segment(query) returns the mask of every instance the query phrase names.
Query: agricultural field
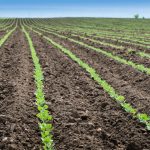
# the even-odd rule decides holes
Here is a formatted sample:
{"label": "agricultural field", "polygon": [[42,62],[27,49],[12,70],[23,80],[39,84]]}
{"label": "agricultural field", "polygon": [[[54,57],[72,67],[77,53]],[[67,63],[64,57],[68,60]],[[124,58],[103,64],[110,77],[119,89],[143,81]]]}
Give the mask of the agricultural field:
{"label": "agricultural field", "polygon": [[0,117],[0,150],[97,150],[150,150],[150,31],[150,19],[116,19],[94,18],[81,18],[21,19],[7,19],[0,19]]}

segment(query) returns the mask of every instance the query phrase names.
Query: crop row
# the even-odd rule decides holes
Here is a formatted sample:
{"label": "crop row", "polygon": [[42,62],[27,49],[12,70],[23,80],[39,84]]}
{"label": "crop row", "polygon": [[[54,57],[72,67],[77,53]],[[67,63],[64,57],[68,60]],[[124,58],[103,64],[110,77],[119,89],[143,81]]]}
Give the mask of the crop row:
{"label": "crop row", "polygon": [[15,25],[16,21],[14,20],[12,20],[8,22],[3,23],[5,24],[0,24],[0,30],[3,30],[4,31],[14,26],[12,25]]}
{"label": "crop row", "polygon": [[0,41],[0,48],[3,44],[9,37],[16,29],[18,27],[16,27],[11,30],[5,35],[4,36]]}
{"label": "crop row", "polygon": [[[85,31],[82,27],[79,29],[78,30],[76,25],[74,29],[73,26],[74,25],[68,26],[64,26],[60,25],[62,26],[57,26],[57,29],[66,30],[66,29],[69,30],[75,31],[75,30],[81,33],[82,32],[84,33],[85,32],[89,34],[100,36],[109,36],[107,37],[111,36],[111,38],[113,37],[115,39],[124,40],[128,40],[132,42],[132,43],[135,42],[141,44],[139,43],[144,44],[150,44],[150,42],[146,42],[145,39],[147,40],[148,37],[142,37],[140,33],[140,36],[137,35],[133,36],[126,35],[126,33],[123,34],[123,36],[122,36],[122,32],[117,33],[115,32],[108,31],[106,30],[105,32],[103,27],[102,29],[93,31],[93,28],[92,30],[88,28],[87,27]],[[35,21],[35,23],[37,23],[39,25],[41,21],[41,20],[38,22]]]}
{"label": "crop row", "polygon": [[121,105],[124,110],[129,113],[134,117],[132,118],[137,118],[140,122],[145,124],[148,130],[150,130],[150,116],[146,115],[148,114],[139,113],[137,109],[133,108],[128,102],[127,103],[124,96],[118,94],[114,88],[109,84],[108,85],[107,81],[103,80],[99,74],[97,74],[95,69],[91,67],[87,64],[85,63],[73,53],[72,52],[61,45],[57,43],[48,37],[44,35],[38,31],[35,30],[29,27],[27,27],[31,30],[41,36],[49,42],[55,47],[59,49],[60,50],[74,61],[89,73],[92,78],[110,95],[110,97],[114,99],[117,103]]}
{"label": "crop row", "polygon": [[[39,125],[39,127],[41,131],[41,139],[44,145],[44,150],[53,150],[53,143],[52,136],[51,132],[53,128],[52,129],[52,124],[48,123],[52,120],[52,116],[50,114],[49,116],[48,107],[46,104],[43,90],[43,79],[44,79],[42,70],[40,65],[39,60],[36,54],[36,52],[33,45],[32,41],[29,35],[23,27],[22,29],[25,34],[30,46],[31,52],[32,57],[35,68],[34,76],[36,87],[37,87],[36,90],[35,94],[36,98],[36,104],[39,111],[39,114],[38,112],[37,116],[40,120]],[[17,27],[16,25],[16,27],[9,31],[0,41],[0,48],[4,43],[16,29]]]}
{"label": "crop row", "polygon": [[[89,36],[86,32],[86,34],[81,34],[80,32],[80,34],[74,31],[70,33],[68,33],[74,36],[77,36],[83,39],[88,39],[93,42],[98,43],[104,46],[108,46],[114,48],[120,49],[123,50],[121,49],[126,48],[125,46],[112,44],[112,43],[104,41],[104,40],[100,42],[99,40],[93,39],[93,35],[92,38],[90,34]],[[57,32],[59,31],[57,30],[62,31],[64,31],[64,29],[61,30],[59,29],[58,30],[53,28],[45,25],[37,24],[37,23],[34,25],[39,26],[41,27],[39,28],[43,28],[47,29]],[[134,54],[136,54],[141,57],[145,57],[150,58],[150,54],[146,53],[142,51],[136,50],[138,51]],[[135,52],[135,50],[131,48],[129,48],[126,50],[130,53]],[[137,43],[130,43],[131,45],[135,44],[139,44]],[[121,42],[122,44],[122,41],[118,40],[117,41],[117,42]],[[148,46],[144,46],[144,48],[148,48]],[[128,42],[129,45],[128,41],[127,43],[125,41],[126,45]],[[112,38],[111,39],[112,41]],[[116,42],[116,39],[115,40]],[[143,48],[143,45],[142,46]]]}
{"label": "crop row", "polygon": [[[87,37],[84,35],[82,36],[78,34],[70,33],[69,34],[69,35],[81,38],[82,39],[87,40],[87,39],[92,42],[99,44],[103,46],[106,46],[120,50],[118,49],[122,50],[125,49],[125,46],[116,45],[111,43],[106,42],[93,39],[89,37]],[[133,52],[137,55],[143,57],[150,58],[150,54],[146,53],[142,51],[137,50],[137,53],[136,50],[132,49],[133,48],[128,48],[127,51],[128,53],[132,53]],[[40,28],[41,28],[54,31],[60,34],[62,33],[59,31],[57,31],[51,28],[45,27],[40,26]]]}
{"label": "crop row", "polygon": [[[77,36],[82,39],[86,40],[87,39],[92,42],[97,43],[102,45],[112,47],[110,48],[115,48],[119,50],[120,49],[121,50],[125,49],[125,46],[115,45],[111,43],[104,42],[100,42],[100,41],[89,38],[83,36],[79,36],[75,34],[73,34],[73,36]],[[135,52],[135,54],[140,56],[143,57],[150,58],[150,54],[146,53],[143,51],[136,50],[138,51],[136,52],[137,51],[131,48],[127,48],[127,52],[130,52],[128,53],[132,52],[131,53],[134,52]]]}
{"label": "crop row", "polygon": [[31,54],[34,65],[35,70],[34,75],[35,82],[36,86],[36,90],[35,94],[36,98],[36,103],[39,113],[37,115],[40,121],[39,123],[39,127],[41,131],[41,139],[44,145],[44,150],[52,150],[53,148],[53,143],[52,136],[51,132],[53,128],[51,123],[48,122],[52,121],[52,116],[49,114],[48,109],[48,105],[46,105],[46,103],[43,88],[44,87],[43,82],[44,79],[42,69],[40,64],[39,59],[36,53],[36,51],[34,47],[31,39],[29,34],[25,29],[23,26],[22,29],[25,34],[29,44],[31,52]]}
{"label": "crop row", "polygon": [[150,44],[150,40],[149,42],[150,39],[148,37],[144,37],[135,35],[130,36],[125,34],[126,33],[122,34],[122,33],[119,34],[107,32],[100,32],[96,35],[100,35],[100,34],[105,36],[117,38],[116,39],[127,40],[131,41],[130,40],[133,42],[144,44]]}
{"label": "crop row", "polygon": [[[109,42],[116,42],[120,44],[120,45],[124,44],[138,47],[140,46],[140,47],[148,49],[150,48],[150,45],[150,43],[143,42],[145,43],[143,43],[137,40],[134,40],[134,41],[130,39],[131,40],[125,40],[121,38],[117,37],[108,36],[100,34],[92,36],[94,35],[92,34],[85,34],[87,33],[83,34],[91,38],[96,39],[102,40],[106,41],[104,40],[109,40]],[[148,44],[149,44],[148,46],[147,44]]]}
{"label": "crop row", "polygon": [[[57,23],[57,26],[67,27],[71,27],[74,29],[76,28],[85,30],[89,29],[88,30],[93,32],[96,31],[96,32],[100,30],[105,31],[107,31],[119,33],[121,32],[130,34],[141,33],[148,33],[147,30],[148,28],[149,30],[149,26],[146,26],[150,23],[147,21],[142,21],[140,20],[139,22],[132,20],[128,20],[114,19],[99,19],[89,18],[91,19],[86,18],[82,19],[78,18],[74,19],[65,18],[61,19],[54,18],[52,19],[36,19],[37,21],[46,23],[48,24],[52,24],[54,27]],[[125,22],[124,26],[122,26],[124,22]],[[115,23],[116,25],[116,26],[114,25]],[[141,26],[145,25],[144,26],[144,27]]]}
{"label": "crop row", "polygon": [[150,75],[150,68],[148,68],[141,64],[137,64],[131,61],[129,61],[120,57],[116,55],[114,55],[111,53],[101,49],[97,48],[94,47],[79,41],[75,40],[71,38],[69,38],[65,36],[49,31],[46,31],[40,28],[34,27],[35,28],[43,32],[46,32],[56,36],[63,39],[66,39],[72,42],[80,45],[86,48],[88,48],[97,52],[101,53],[106,56],[115,60],[116,61],[118,61],[120,63],[131,66],[132,67],[135,69],[136,69],[149,75]]}
{"label": "crop row", "polygon": [[[121,49],[119,50],[125,49],[125,46],[119,45],[121,46],[110,43],[102,41],[101,42],[92,38],[88,37],[87,36],[86,38],[84,33],[82,36],[73,31],[74,32],[70,35],[75,36],[77,36],[83,39],[87,39],[95,43],[96,43],[100,44],[104,46],[108,46],[112,48]],[[146,53],[142,51],[137,50],[137,51],[136,53],[136,50],[135,50],[131,48],[129,48],[127,52],[130,53],[134,52],[135,54],[140,56],[143,57],[150,58],[150,54]],[[40,26],[40,28],[45,28],[46,30],[46,28],[56,32],[58,30],[56,28],[50,27],[35,21],[36,22],[34,22],[36,26]],[[64,29],[63,30],[64,32]]]}

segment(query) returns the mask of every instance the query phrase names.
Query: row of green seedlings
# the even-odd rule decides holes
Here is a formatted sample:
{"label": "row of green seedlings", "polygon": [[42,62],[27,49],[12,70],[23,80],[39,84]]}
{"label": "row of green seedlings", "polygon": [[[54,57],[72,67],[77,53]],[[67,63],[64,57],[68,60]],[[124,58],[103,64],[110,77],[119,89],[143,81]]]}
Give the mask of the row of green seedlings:
{"label": "row of green seedlings", "polygon": [[16,27],[11,30],[5,35],[4,36],[1,40],[0,38],[0,48],[9,37],[16,29],[18,27]]}
{"label": "row of green seedlings", "polygon": [[[120,42],[131,43],[132,42],[132,43],[137,45],[140,46],[144,46],[144,44],[150,44],[150,42],[140,41],[142,40],[136,39],[135,38],[131,40],[131,38],[129,37],[123,38],[117,37],[114,35],[113,39],[115,40],[119,40]],[[107,39],[107,37],[112,39],[112,36],[110,37],[111,36],[100,32],[100,33],[99,35],[97,31],[96,34],[98,37],[104,37],[102,38],[106,37]],[[93,31],[88,31],[88,33],[92,34],[90,35],[89,36],[93,35]],[[125,41],[123,40],[127,40],[131,41],[131,42]],[[82,31],[82,29],[78,30],[81,31]],[[146,47],[148,47],[147,45]],[[64,31],[64,28],[63,29]],[[87,33],[87,30],[86,31]],[[134,42],[136,43],[133,43]]]}
{"label": "row of green seedlings", "polygon": [[[146,39],[147,41],[146,36],[147,35],[142,36],[139,36],[142,34],[143,35],[143,33],[140,34],[136,34],[137,31],[136,30],[134,31],[130,30],[132,31],[132,35],[130,32],[130,35],[125,34],[127,33],[127,31],[123,29],[121,32],[116,33],[116,30],[112,31],[114,32],[110,32],[110,31],[105,29],[105,32],[104,30],[103,32],[104,28],[100,29],[102,30],[91,30],[93,31],[89,30],[88,29],[88,33],[93,34],[93,33],[97,35],[109,36],[112,37],[112,36],[117,38],[119,39],[121,38],[123,40],[130,40],[132,42],[138,42],[142,44],[146,44],[144,40]],[[123,31],[124,35],[122,37],[121,34]],[[133,37],[134,34],[136,37]],[[110,28],[111,30],[113,29],[111,28]],[[83,31],[82,28],[81,31]]]}
{"label": "row of green seedlings", "polygon": [[[116,37],[108,36],[101,34],[101,32],[98,34],[97,32],[96,35],[94,33],[94,38],[103,38],[108,39],[115,42],[117,41],[118,42],[126,44],[131,44],[137,46],[139,46],[145,48],[150,48],[150,46],[144,44],[150,44],[148,41],[148,43],[146,42],[143,43],[139,40],[134,40],[134,41],[130,39],[130,41],[126,41],[122,39],[118,38],[116,40]],[[85,34],[89,36],[89,37],[93,37],[93,32],[89,31],[86,30],[86,34],[84,30],[80,29],[81,30],[76,30],[76,33],[81,33],[85,35]],[[71,28],[68,28],[68,30],[71,30]],[[64,30],[64,29],[65,28],[61,29]],[[75,32],[75,30],[72,31]],[[134,43],[135,42],[137,43]]]}
{"label": "row of green seedlings", "polygon": [[[86,40],[87,39],[92,42],[97,43],[102,45],[107,46],[118,49],[122,50],[126,47],[124,46],[121,45],[121,46],[108,43],[109,42],[103,42],[105,41],[101,42],[98,40],[93,39],[92,37],[88,38],[84,36],[81,36],[74,34],[71,35],[76,36],[82,39]],[[137,52],[135,49],[129,48],[128,47],[127,54],[135,54],[141,57],[150,58],[150,54],[137,50]]]}
{"label": "row of green seedlings", "polygon": [[[78,25],[73,25],[75,24],[71,25],[66,24],[66,26],[62,26],[61,24],[61,26],[57,26],[56,29],[64,30],[64,28],[68,30],[68,29],[73,31],[77,29],[78,27]],[[86,30],[87,33],[87,31],[92,34],[93,34],[93,32],[97,34],[98,33],[102,34],[106,35],[104,34],[109,34],[113,35],[114,33],[113,31],[111,34],[109,30],[109,32],[107,31],[103,31],[104,29],[101,29],[102,31],[98,32],[100,30],[93,30],[93,27],[91,32],[91,28],[90,31],[88,27]],[[45,25],[44,23],[43,25],[41,20],[37,21],[34,20],[34,23],[38,24],[39,26],[39,24],[43,26],[44,25],[45,27]],[[80,31],[83,29],[83,25],[81,29],[81,27],[78,28],[80,28],[79,32]],[[116,33],[119,34],[121,33]],[[51,23],[52,25],[52,22]]]}
{"label": "row of green seedlings", "polygon": [[10,28],[14,27],[15,23],[15,20],[13,23],[7,26],[6,25],[4,29],[3,27],[3,31],[4,31],[8,32]]}
{"label": "row of green seedlings", "polygon": [[[86,40],[87,39],[92,42],[100,44],[105,46],[109,46],[109,47],[118,49],[122,50],[126,48],[124,46],[120,46],[108,43],[109,42],[103,42],[89,38],[82,36],[77,35],[75,34],[71,34],[72,36],[76,36],[82,39]],[[132,54],[134,54],[135,52],[135,54],[140,56],[143,57],[150,58],[150,54],[140,51],[139,50],[136,52],[137,51],[131,48],[130,47],[127,51],[127,53]]]}
{"label": "row of green seedlings", "polygon": [[52,124],[50,122],[52,121],[52,117],[49,113],[48,109],[48,105],[46,105],[45,96],[44,97],[43,82],[44,78],[43,76],[43,72],[40,64],[39,59],[37,56],[36,51],[33,45],[33,43],[28,32],[27,32],[23,26],[22,25],[22,29],[25,34],[29,44],[33,61],[35,69],[34,73],[34,77],[36,86],[36,93],[35,91],[36,99],[36,103],[39,113],[37,115],[40,121],[39,123],[39,127],[41,131],[41,139],[44,146],[43,145],[44,150],[53,150],[54,145],[53,142],[53,137],[51,131],[52,133],[53,128]]}
{"label": "row of green seedlings", "polygon": [[13,20],[15,19],[4,19],[0,18],[0,24],[4,25],[9,23]]}
{"label": "row of green seedlings", "polygon": [[66,39],[72,42],[80,45],[86,48],[88,48],[97,52],[99,52],[110,58],[114,59],[114,60],[126,65],[133,67],[133,68],[138,70],[142,72],[148,74],[146,75],[150,75],[150,68],[143,66],[145,65],[135,63],[129,60],[127,60],[116,55],[114,55],[111,53],[101,49],[97,48],[94,47],[79,41],[73,39],[59,34],[49,31],[47,31],[37,27],[33,27],[31,28],[35,28],[43,32],[46,32],[56,36],[63,39]]}
{"label": "row of green seedlings", "polygon": [[[123,49],[124,47],[123,46],[118,46],[118,45],[111,44],[106,42],[100,42],[101,41],[93,40],[94,39],[86,38],[87,37],[79,36],[78,34],[72,33],[71,34],[69,33],[70,35],[72,35],[72,36],[77,36],[84,39],[87,39],[97,43],[96,42],[98,43],[105,46],[110,46],[114,48],[117,48],[117,49]],[[40,25],[40,28],[42,28],[42,29],[47,29],[47,30],[50,30],[55,32],[58,32],[58,29],[55,29],[51,27],[45,26],[44,25]],[[61,31],[65,31],[65,30],[61,30]],[[38,25],[39,26],[39,25]],[[60,31],[60,30],[59,30]]]}
{"label": "row of green seedlings", "polygon": [[[125,40],[137,43],[142,44],[150,44],[150,42],[148,41],[143,40],[145,39],[140,40],[142,39],[137,39],[134,37],[119,37],[116,35],[113,36],[115,39],[121,40]],[[104,36],[108,37],[112,37],[111,35],[103,34]],[[99,35],[99,34],[98,33],[98,35]],[[133,38],[134,38],[134,39],[133,40]]]}
{"label": "row of green seedlings", "polygon": [[[149,45],[145,45],[145,43],[141,43],[137,42],[139,43],[135,43],[131,40],[129,41],[125,41],[121,39],[116,39],[116,36],[115,38],[113,37],[104,36],[99,34],[100,35],[94,35],[93,39],[94,38],[99,39],[100,38],[104,38],[110,40],[114,42],[117,42],[125,44],[130,44],[135,46],[139,46],[143,48],[148,48],[146,49],[150,48],[150,46]],[[91,37],[93,35],[91,34],[86,34]],[[148,44],[150,44],[149,42]],[[147,43],[146,42],[146,44],[147,44]]]}
{"label": "row of green seedlings", "polygon": [[[110,27],[104,28],[104,26],[98,26],[96,25],[92,26],[94,25],[90,26],[92,25],[87,25],[88,23],[86,23],[86,24],[82,22],[83,20],[83,19],[79,21],[78,20],[78,24],[76,24],[77,22],[74,23],[73,21],[75,20],[73,18],[71,25],[70,22],[64,21],[62,25],[62,21],[61,23],[61,27],[64,28],[65,27],[66,28],[70,28],[71,27],[73,29],[83,29],[81,30],[85,29],[87,32],[87,30],[91,31],[93,33],[94,32],[98,32],[100,30],[112,30],[114,26],[114,25],[109,26],[111,25],[108,26]],[[50,24],[55,26],[56,23],[58,26],[59,22],[58,24],[58,18],[57,21],[52,19],[50,19],[50,22],[46,22],[47,24],[51,23]],[[91,20],[89,20],[89,24],[90,22],[91,24]],[[122,28],[123,31],[125,29],[123,28]],[[121,28],[119,29],[120,30],[122,29]],[[93,24],[93,19],[92,22]],[[114,29],[116,32],[115,28]],[[79,23],[80,21],[80,25]],[[40,21],[41,23],[41,20]],[[92,28],[92,31],[91,30]]]}
{"label": "row of green seedlings", "polygon": [[2,29],[7,26],[11,24],[7,23],[1,24],[0,22],[0,29]]}
{"label": "row of green seedlings", "polygon": [[[104,46],[108,46],[109,47],[118,49],[122,50],[126,47],[122,46],[116,45],[106,42],[102,42],[97,40],[95,40],[91,38],[87,38],[87,37],[72,33],[71,32],[71,36],[76,36],[82,39],[86,40],[87,39],[92,42],[100,44]],[[140,51],[136,52],[136,50],[130,48],[130,49],[127,50],[128,53],[131,54],[133,53],[134,55],[134,53],[142,57],[150,58],[150,54]],[[40,24],[40,28],[49,30],[57,32],[56,29],[50,28],[51,27],[41,26]]]}
{"label": "row of green seedlings", "polygon": [[141,37],[140,35],[140,38],[137,34],[136,37],[129,35],[128,35],[124,33],[123,35],[119,33],[116,33],[108,31],[99,31],[101,32],[97,31],[98,32],[89,31],[90,34],[96,34],[97,36],[102,35],[102,36],[111,37],[112,39],[112,37],[116,39],[124,40],[128,40],[132,42],[135,42],[143,44],[150,44],[150,42],[146,41],[148,39],[145,37]]}
{"label": "row of green seedlings", "polygon": [[113,87],[100,77],[100,75],[96,73],[96,70],[85,63],[73,53],[69,50],[65,48],[61,45],[57,43],[51,39],[45,36],[41,33],[29,27],[29,29],[41,36],[48,41],[54,46],[59,49],[65,54],[71,58],[71,59],[77,63],[89,73],[92,78],[93,79],[109,94],[111,98],[113,98],[116,102],[120,104],[125,111],[129,113],[134,117],[132,118],[137,118],[140,122],[145,124],[148,130],[150,130],[150,116],[144,113],[139,113],[137,109],[133,108],[128,102],[127,103],[124,96],[118,94]]}
{"label": "row of green seedlings", "polygon": [[6,24],[0,27],[0,30],[4,30],[2,31],[8,30],[8,29],[13,27],[15,23],[15,19],[12,23],[8,24]]}
{"label": "row of green seedlings", "polygon": [[[78,28],[83,30],[84,28],[86,32],[87,30],[93,33],[93,32],[97,33],[97,32],[102,30],[102,31],[106,30],[104,31],[110,31],[110,30],[114,32],[119,34],[121,31],[121,33],[124,32],[125,34],[128,33],[130,35],[137,33],[140,35],[146,35],[143,33],[146,33],[147,36],[148,31],[148,27],[147,30],[145,30],[145,32],[143,30],[139,30],[139,28],[134,28],[136,27],[132,28],[134,27],[131,28],[131,23],[129,24],[124,25],[126,26],[118,26],[117,28],[113,25],[115,24],[109,24],[109,26],[106,26],[107,22],[103,21],[102,22],[104,23],[100,25],[102,26],[97,26],[97,23],[99,23],[99,20],[98,22],[96,21],[97,22],[93,21],[97,19],[95,19],[91,21],[91,20],[90,18],[88,22],[83,21],[83,19],[80,19],[80,21],[75,21],[75,19],[72,19],[72,22],[70,18],[69,21],[70,19],[69,23],[67,18],[67,20],[63,19],[64,21],[61,20],[61,24],[59,24],[59,20],[57,19],[48,19],[50,20],[44,19],[45,20],[46,20],[45,24],[50,24],[54,26],[57,24],[57,26],[61,26],[62,28],[71,27],[73,29],[77,29],[75,28],[79,29]],[[148,26],[145,23],[145,27],[142,28],[144,28]],[[41,18],[40,21],[41,23]],[[90,24],[92,23],[93,25]]]}
{"label": "row of green seedlings", "polygon": [[[137,40],[139,41],[134,41],[130,39],[130,41],[126,41],[122,39],[116,37],[108,36],[104,35],[100,33],[98,34],[99,33],[93,34],[94,33],[90,31],[89,33],[86,29],[86,32],[82,30],[78,30],[78,33],[76,30],[77,35],[79,33],[83,33],[81,34],[94,38],[102,38],[110,40],[116,42],[127,44],[131,44],[137,46],[139,46],[145,48],[150,48],[150,46],[144,44],[150,44],[150,43],[141,43],[141,41]],[[74,30],[73,32],[75,32]],[[134,43],[135,42],[137,43]]]}
{"label": "row of green seedlings", "polygon": [[[84,34],[81,36],[82,35],[78,36],[80,35],[76,33],[78,32],[72,31],[74,32],[70,35],[75,36],[77,36],[83,39],[87,39],[91,41],[92,42],[94,42],[100,44],[104,46],[108,46],[113,48],[120,49],[121,50],[125,48],[125,47],[121,45],[117,45],[106,42],[102,41],[104,42],[102,42],[98,40],[93,39],[93,37],[89,38],[85,37],[86,34]],[[150,58],[150,54],[140,51],[139,50],[136,52],[137,51],[131,48],[130,47],[127,51],[127,53],[131,54],[135,54],[141,56],[141,57]],[[46,27],[45,25],[45,27],[42,25],[39,26],[42,28],[49,29],[49,30],[57,32],[58,30],[57,28],[57,30],[51,27]],[[64,29],[60,30],[62,31],[63,30],[64,32]]]}

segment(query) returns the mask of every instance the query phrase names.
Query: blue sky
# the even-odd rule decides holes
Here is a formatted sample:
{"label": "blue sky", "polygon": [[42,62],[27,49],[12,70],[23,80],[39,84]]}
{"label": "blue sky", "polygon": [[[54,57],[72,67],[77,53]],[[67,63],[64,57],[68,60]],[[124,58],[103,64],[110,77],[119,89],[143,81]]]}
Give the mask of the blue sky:
{"label": "blue sky", "polygon": [[140,14],[140,16],[144,16],[148,18],[150,18],[150,0],[123,0],[125,1],[119,0],[23,0],[0,0],[0,17],[133,17],[134,14]]}

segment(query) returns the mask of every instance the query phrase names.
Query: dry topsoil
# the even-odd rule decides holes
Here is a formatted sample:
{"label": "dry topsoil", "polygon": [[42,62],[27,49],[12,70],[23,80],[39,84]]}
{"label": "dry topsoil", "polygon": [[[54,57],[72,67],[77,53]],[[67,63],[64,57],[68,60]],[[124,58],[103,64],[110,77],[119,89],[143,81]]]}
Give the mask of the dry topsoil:
{"label": "dry topsoil", "polygon": [[[48,43],[36,34],[32,32],[32,36],[36,50],[40,59],[40,62],[44,71],[45,81],[45,92],[47,104],[49,105],[49,110],[54,118],[53,123],[54,129],[53,133],[54,137],[55,149],[60,150],[140,150],[149,149],[150,141],[150,132],[147,131],[144,126],[139,123],[135,120],[129,115],[114,101],[104,91],[97,83],[90,78],[89,74],[59,50],[53,47]],[[84,52],[79,49],[80,53]]]}

